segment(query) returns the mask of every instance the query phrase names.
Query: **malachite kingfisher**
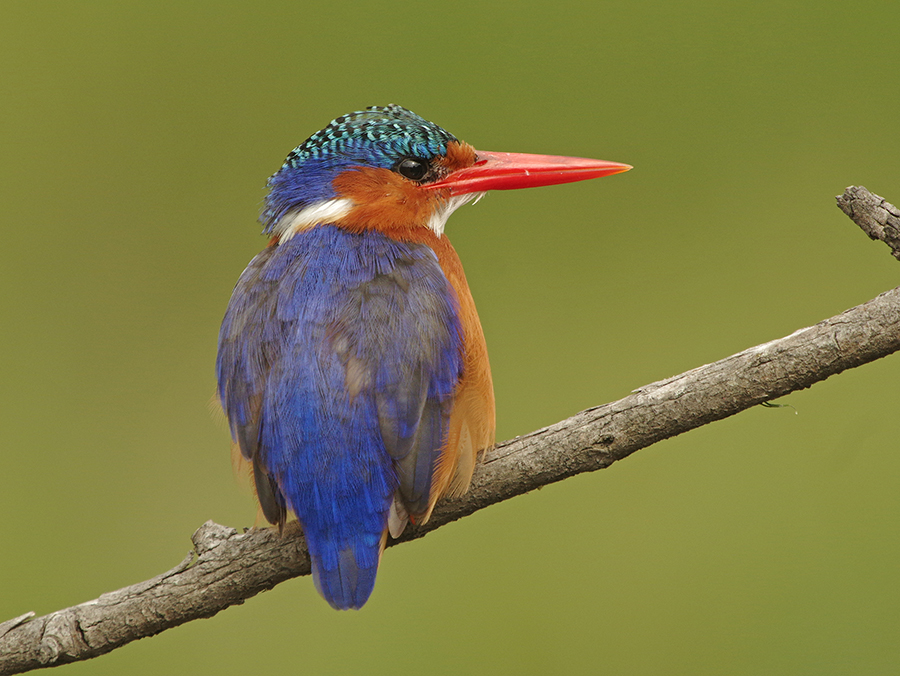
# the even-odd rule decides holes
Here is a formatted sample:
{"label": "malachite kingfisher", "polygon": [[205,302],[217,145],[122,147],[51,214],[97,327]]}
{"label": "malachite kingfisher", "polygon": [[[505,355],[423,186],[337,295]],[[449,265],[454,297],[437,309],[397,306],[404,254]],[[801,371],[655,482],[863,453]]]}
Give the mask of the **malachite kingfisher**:
{"label": "malachite kingfisher", "polygon": [[426,523],[439,497],[464,494],[470,484],[478,453],[495,443],[495,404],[485,339],[459,257],[443,232],[452,211],[492,189],[503,190],[572,182],[628,171],[630,165],[590,159],[478,151],[435,124],[396,104],[343,114],[295,148],[270,180],[261,222],[271,242],[249,264],[234,288],[220,331],[217,364],[218,391],[237,450],[250,467],[261,511],[268,521],[282,528],[290,512],[297,516],[307,540],[316,589],[336,609],[360,608],[370,596],[387,536],[399,537],[407,522]]}

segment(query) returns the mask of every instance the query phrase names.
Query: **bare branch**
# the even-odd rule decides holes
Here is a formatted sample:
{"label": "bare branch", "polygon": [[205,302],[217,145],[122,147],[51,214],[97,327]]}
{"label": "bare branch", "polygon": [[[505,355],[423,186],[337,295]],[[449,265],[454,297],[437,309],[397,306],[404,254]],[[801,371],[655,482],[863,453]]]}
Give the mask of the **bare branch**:
{"label": "bare branch", "polygon": [[[900,350],[900,286],[839,315],[776,340],[639,389],[619,401],[589,409],[559,423],[496,446],[477,468],[471,489],[465,496],[441,502],[427,525],[409,528],[395,544],[419,538],[439,527],[488,506],[579,473],[601,469],[653,443],[728,416]],[[103,595],[97,599],[38,618],[31,613],[0,624],[0,676],[82,660],[101,655],[130,642],[195,619],[209,617],[287,579],[311,572],[305,542],[295,523],[282,536],[270,529],[241,532],[208,521],[193,536],[194,549],[173,569],[150,580]],[[871,236],[888,241],[897,257],[898,210],[863,188],[849,188],[838,204]]]}

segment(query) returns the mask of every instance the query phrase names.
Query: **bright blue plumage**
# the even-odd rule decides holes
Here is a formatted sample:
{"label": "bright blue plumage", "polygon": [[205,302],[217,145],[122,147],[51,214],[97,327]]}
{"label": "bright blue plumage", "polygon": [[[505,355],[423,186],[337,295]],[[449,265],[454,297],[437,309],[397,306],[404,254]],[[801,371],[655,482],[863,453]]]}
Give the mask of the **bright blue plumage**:
{"label": "bright blue plumage", "polygon": [[447,432],[451,397],[462,372],[462,338],[457,299],[432,250],[425,245],[394,240],[376,232],[352,233],[333,226],[318,226],[262,251],[250,264],[236,286],[221,329],[217,367],[220,395],[242,453],[253,462],[261,504],[269,520],[282,523],[285,505],[298,515],[309,545],[317,587],[335,608],[359,608],[372,591],[388,513],[397,488],[413,512],[427,502],[436,455]]}

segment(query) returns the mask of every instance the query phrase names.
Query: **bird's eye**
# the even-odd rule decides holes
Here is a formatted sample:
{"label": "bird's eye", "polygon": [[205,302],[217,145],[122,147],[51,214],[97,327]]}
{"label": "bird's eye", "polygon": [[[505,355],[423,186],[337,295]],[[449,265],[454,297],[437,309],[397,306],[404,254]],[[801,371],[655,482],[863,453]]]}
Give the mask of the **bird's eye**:
{"label": "bird's eye", "polygon": [[399,162],[396,167],[396,171],[406,178],[416,181],[423,179],[427,175],[429,168],[427,161],[416,158],[406,158]]}

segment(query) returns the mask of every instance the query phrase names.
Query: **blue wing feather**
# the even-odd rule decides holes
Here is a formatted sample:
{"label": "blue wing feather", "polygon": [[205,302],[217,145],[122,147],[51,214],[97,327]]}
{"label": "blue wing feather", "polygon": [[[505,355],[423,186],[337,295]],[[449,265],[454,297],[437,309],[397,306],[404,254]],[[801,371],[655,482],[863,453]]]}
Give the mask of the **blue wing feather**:
{"label": "blue wing feather", "polygon": [[412,514],[420,513],[427,504],[433,470],[446,437],[451,398],[462,371],[462,337],[456,297],[429,246],[396,241],[374,232],[350,233],[333,226],[319,226],[263,252],[248,267],[235,289],[220,335],[218,374],[220,395],[243,453],[257,463],[272,483],[272,502],[290,507],[297,514],[307,536],[317,588],[337,608],[360,607],[372,590],[391,502],[397,492]]}
{"label": "blue wing feather", "polygon": [[220,331],[217,369],[219,394],[229,420],[233,437],[237,443],[243,456],[252,462],[256,492],[265,517],[272,523],[283,524],[285,517],[285,501],[276,482],[266,471],[262,448],[259,443],[260,408],[268,363],[276,359],[279,345],[274,314],[274,300],[277,290],[277,280],[268,275],[276,249],[269,247],[254,258],[239,279],[232,296],[241,302],[231,301]]}

